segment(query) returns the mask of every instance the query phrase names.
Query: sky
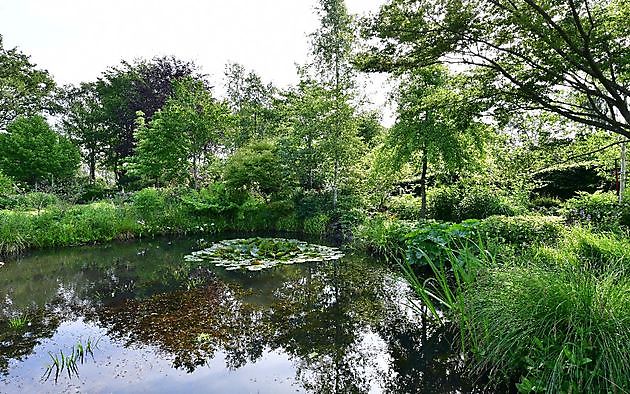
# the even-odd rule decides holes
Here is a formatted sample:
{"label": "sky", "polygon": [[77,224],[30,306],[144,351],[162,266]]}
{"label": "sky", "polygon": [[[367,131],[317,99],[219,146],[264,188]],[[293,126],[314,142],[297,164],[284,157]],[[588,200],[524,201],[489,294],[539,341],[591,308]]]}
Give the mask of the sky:
{"label": "sky", "polygon": [[[297,81],[295,65],[305,63],[308,52],[308,34],[317,29],[318,19],[314,12],[315,0],[53,0],[0,0],[0,33],[3,37],[5,47],[18,47],[31,57],[31,61],[48,70],[60,84],[95,80],[107,67],[116,65],[122,60],[167,55],[194,61],[211,79],[221,93],[226,62],[237,62],[257,72],[265,81],[269,81],[280,87],[285,87]],[[387,88],[384,76],[369,76],[365,92],[377,108],[386,102]],[[346,0],[349,12],[362,15],[377,11],[383,0]],[[386,111],[384,123],[390,123],[391,115]]]}

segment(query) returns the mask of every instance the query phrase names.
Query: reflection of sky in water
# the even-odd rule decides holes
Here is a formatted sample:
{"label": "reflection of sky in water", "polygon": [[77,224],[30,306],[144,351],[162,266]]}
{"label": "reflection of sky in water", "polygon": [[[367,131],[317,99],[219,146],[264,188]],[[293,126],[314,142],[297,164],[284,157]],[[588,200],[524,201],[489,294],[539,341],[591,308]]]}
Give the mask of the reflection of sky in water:
{"label": "reflection of sky in water", "polygon": [[[364,258],[349,255],[338,264],[309,264],[277,267],[266,272],[247,273],[183,266],[182,257],[195,247],[193,241],[179,240],[172,243],[156,241],[36,253],[4,267],[0,279],[0,293],[6,293],[0,309],[0,367],[6,374],[0,378],[0,392],[207,392],[228,393],[363,392],[460,392],[472,389],[457,376],[459,362],[448,351],[448,335],[431,328],[424,330],[416,310],[408,304],[409,288],[401,279],[382,266]],[[79,376],[68,377],[64,370],[56,384],[53,378],[43,382],[41,377],[50,361],[49,353],[68,352],[79,340],[85,343],[89,339],[101,338],[97,349],[78,366]],[[19,334],[8,328],[7,318],[28,314],[33,323]],[[210,338],[203,346],[194,339],[202,334]]]}

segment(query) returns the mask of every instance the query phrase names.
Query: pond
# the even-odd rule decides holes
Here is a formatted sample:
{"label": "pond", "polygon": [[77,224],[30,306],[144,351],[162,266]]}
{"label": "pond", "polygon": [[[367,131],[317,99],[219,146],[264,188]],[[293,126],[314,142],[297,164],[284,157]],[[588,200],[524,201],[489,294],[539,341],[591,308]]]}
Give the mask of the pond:
{"label": "pond", "polygon": [[460,376],[461,362],[450,350],[451,334],[424,324],[410,304],[413,295],[403,279],[385,265],[361,255],[349,253],[340,260],[276,266],[262,271],[232,270],[186,261],[184,257],[199,248],[196,239],[162,239],[38,252],[7,262],[0,270],[0,392],[146,392],[287,393],[471,392],[474,388]]}

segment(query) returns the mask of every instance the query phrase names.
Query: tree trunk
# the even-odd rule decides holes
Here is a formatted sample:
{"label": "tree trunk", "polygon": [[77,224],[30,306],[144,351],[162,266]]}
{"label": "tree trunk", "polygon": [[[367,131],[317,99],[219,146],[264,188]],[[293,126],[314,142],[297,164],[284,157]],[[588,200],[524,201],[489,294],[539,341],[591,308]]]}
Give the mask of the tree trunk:
{"label": "tree trunk", "polygon": [[193,186],[196,191],[198,188],[198,180],[197,182],[198,177],[197,160],[197,155],[193,155]]}
{"label": "tree trunk", "polygon": [[89,155],[89,164],[88,162],[89,170],[89,177],[92,183],[93,182],[95,181],[95,169],[96,163],[95,154],[93,150]]}
{"label": "tree trunk", "polygon": [[[620,168],[619,191],[619,203],[623,202],[626,183],[627,165],[626,142],[623,142],[621,146],[621,155]],[[621,137],[624,138],[626,137]]]}
{"label": "tree trunk", "polygon": [[336,209],[337,205],[338,193],[338,182],[339,164],[337,159],[336,158],[334,166],[333,185],[333,210]]}
{"label": "tree trunk", "polygon": [[428,163],[427,152],[425,147],[422,153],[422,165],[420,183],[421,208],[420,215],[422,219],[426,218],[427,207],[426,188],[426,178]]}

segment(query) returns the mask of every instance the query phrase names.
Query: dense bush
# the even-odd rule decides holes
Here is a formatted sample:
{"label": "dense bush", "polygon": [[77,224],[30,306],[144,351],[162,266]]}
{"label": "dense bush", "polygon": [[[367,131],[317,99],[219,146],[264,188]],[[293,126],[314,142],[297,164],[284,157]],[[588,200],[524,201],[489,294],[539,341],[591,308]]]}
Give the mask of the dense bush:
{"label": "dense bush", "polygon": [[469,242],[475,242],[477,239],[477,228],[480,222],[476,220],[468,220],[461,223],[423,223],[406,235],[406,259],[409,264],[414,265],[426,265],[430,263],[434,263],[438,264],[444,262],[449,256],[451,252],[455,252],[464,246]]}
{"label": "dense bush", "polygon": [[436,189],[428,194],[428,212],[430,217],[437,220],[453,222],[460,222],[467,219],[483,219],[495,215],[503,215],[510,216],[518,213],[519,208],[514,206],[507,198],[497,191],[484,186],[478,186],[465,187],[460,185],[456,186],[447,186]]}
{"label": "dense bush", "polygon": [[565,236],[559,244],[552,247],[540,247],[535,250],[535,258],[547,263],[550,266],[568,264],[576,266],[583,266],[599,271],[602,267],[617,266],[621,269],[630,269],[630,254],[627,253],[630,249],[630,240],[624,237],[611,233],[606,234],[594,233],[588,229],[579,227],[575,227],[566,232]]}
{"label": "dense bush", "polygon": [[387,209],[401,219],[406,220],[419,220],[421,217],[421,198],[408,194],[405,194],[397,196],[391,197],[387,203]]}
{"label": "dense bush", "polygon": [[354,237],[354,243],[355,247],[361,248],[375,254],[389,258],[400,259],[405,255],[407,235],[416,227],[414,223],[399,220],[383,214],[380,214],[373,217],[366,219],[364,223],[358,226],[355,230]]}
{"label": "dense bush", "polygon": [[56,195],[48,193],[40,192],[31,192],[23,195],[19,195],[16,199],[16,208],[24,210],[40,210],[56,205],[60,204],[60,199]]}
{"label": "dense bush", "polygon": [[597,192],[592,194],[586,193],[578,193],[577,197],[567,200],[561,210],[562,214],[569,223],[574,224],[590,225],[599,230],[617,230],[624,216],[625,207],[618,204],[618,197],[612,192]]}
{"label": "dense bush", "polygon": [[608,181],[599,172],[596,163],[588,163],[568,164],[560,165],[545,169],[534,174],[533,178],[540,185],[532,191],[536,196],[544,196],[553,198],[566,199],[574,197],[580,192],[592,193],[603,186]]}
{"label": "dense bush", "polygon": [[502,216],[492,216],[482,221],[479,230],[485,237],[497,242],[521,245],[530,245],[536,243],[547,243],[552,244],[556,242],[562,234],[563,228],[562,219],[554,216],[523,215],[510,217]]}

